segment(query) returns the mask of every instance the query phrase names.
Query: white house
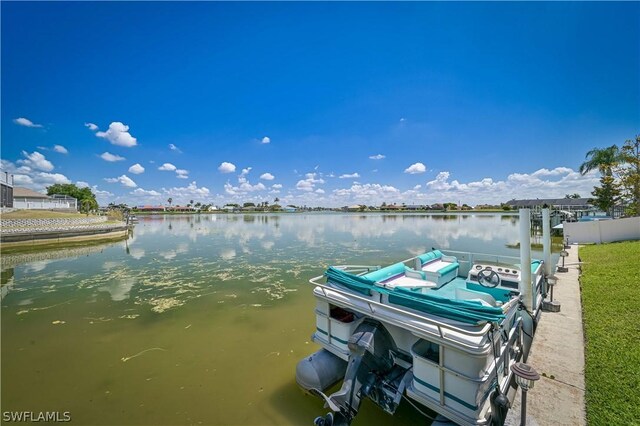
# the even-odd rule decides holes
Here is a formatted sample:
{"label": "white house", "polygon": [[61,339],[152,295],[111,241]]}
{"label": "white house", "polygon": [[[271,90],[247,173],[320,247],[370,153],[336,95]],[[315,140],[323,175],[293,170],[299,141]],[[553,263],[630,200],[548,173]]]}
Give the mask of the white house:
{"label": "white house", "polygon": [[42,209],[46,210],[51,209],[68,209],[77,210],[77,200],[72,197],[64,195],[59,195],[55,194],[50,196],[22,187],[13,187],[13,208],[18,209]]}

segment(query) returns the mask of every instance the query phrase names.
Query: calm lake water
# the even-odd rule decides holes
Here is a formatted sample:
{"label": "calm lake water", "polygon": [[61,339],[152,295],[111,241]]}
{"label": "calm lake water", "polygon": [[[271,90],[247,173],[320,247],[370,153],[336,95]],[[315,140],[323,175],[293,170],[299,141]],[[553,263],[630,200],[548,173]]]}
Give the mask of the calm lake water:
{"label": "calm lake water", "polygon": [[[141,217],[129,241],[97,246],[2,257],[3,293],[1,316],[2,411],[69,411],[76,424],[174,424],[311,425],[315,416],[327,413],[319,399],[303,394],[295,382],[295,363],[319,348],[309,339],[315,328],[313,290],[307,281],[332,264],[389,264],[435,248],[518,256],[519,251],[505,246],[518,240],[517,217],[496,215],[270,214]],[[423,417],[405,402],[393,417],[367,402],[353,424],[426,424]]]}

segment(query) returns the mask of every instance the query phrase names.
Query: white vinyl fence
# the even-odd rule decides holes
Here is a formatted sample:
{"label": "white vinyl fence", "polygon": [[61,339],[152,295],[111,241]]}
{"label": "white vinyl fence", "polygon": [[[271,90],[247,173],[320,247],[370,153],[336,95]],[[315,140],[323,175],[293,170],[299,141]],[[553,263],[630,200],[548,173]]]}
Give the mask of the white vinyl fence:
{"label": "white vinyl fence", "polygon": [[570,243],[597,243],[597,244],[610,242],[630,240],[640,240],[640,217],[627,218],[610,220],[603,220],[583,222],[564,222],[563,227],[564,236],[568,239]]}
{"label": "white vinyl fence", "polygon": [[57,198],[50,199],[16,198],[14,196],[13,203],[13,208],[16,209],[77,209],[77,200],[74,198]]}

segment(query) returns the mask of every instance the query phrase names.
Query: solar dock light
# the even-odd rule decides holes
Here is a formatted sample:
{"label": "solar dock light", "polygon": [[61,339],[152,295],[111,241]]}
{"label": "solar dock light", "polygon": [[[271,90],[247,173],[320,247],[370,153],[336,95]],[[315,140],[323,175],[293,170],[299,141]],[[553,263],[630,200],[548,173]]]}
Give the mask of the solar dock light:
{"label": "solar dock light", "polygon": [[527,364],[519,362],[518,363],[511,365],[511,371],[515,374],[516,378],[515,377],[516,383],[522,388],[521,409],[521,417],[520,426],[526,426],[526,401],[527,391],[533,388],[535,381],[539,380],[540,376],[532,367]]}
{"label": "solar dock light", "polygon": [[557,282],[558,278],[554,275],[550,275],[546,277],[547,284],[549,288],[550,299],[547,301],[543,301],[542,307],[543,311],[550,312],[559,312],[561,307],[559,302],[553,300],[553,295],[554,287]]}
{"label": "solar dock light", "polygon": [[560,253],[560,255],[562,259],[562,266],[558,266],[557,268],[557,272],[568,272],[568,268],[566,267],[565,266],[565,258],[570,255],[569,254],[566,250],[562,250]]}
{"label": "solar dock light", "polygon": [[571,246],[569,244],[569,237],[568,233],[565,237],[564,248],[566,250],[571,248]]}

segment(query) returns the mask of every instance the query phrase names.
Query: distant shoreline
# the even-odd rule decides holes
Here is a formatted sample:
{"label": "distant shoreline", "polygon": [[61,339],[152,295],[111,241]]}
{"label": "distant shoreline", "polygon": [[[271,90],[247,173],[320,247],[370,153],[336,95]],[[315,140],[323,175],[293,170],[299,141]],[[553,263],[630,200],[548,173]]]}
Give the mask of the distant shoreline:
{"label": "distant shoreline", "polygon": [[517,211],[507,211],[500,209],[486,210],[445,211],[439,210],[420,210],[384,211],[376,210],[354,211],[328,210],[304,210],[292,212],[282,211],[209,211],[205,212],[191,211],[139,211],[131,210],[131,214],[138,216],[163,215],[205,215],[209,214],[213,215],[220,214],[297,214],[310,213],[353,214],[412,214],[461,215],[480,214],[485,213],[515,216],[519,215]]}

